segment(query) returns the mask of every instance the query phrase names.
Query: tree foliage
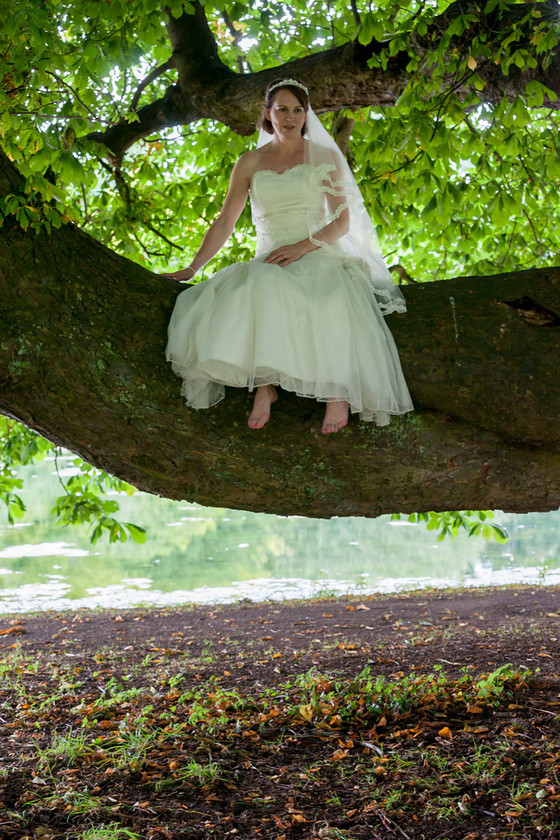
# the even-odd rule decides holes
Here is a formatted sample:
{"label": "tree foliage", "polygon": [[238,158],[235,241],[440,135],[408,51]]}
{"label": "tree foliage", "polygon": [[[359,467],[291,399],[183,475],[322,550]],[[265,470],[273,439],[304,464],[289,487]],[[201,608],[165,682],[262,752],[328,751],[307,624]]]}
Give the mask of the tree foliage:
{"label": "tree foliage", "polygon": [[[302,2],[169,2],[164,11],[157,0],[86,0],[78,5],[62,0],[0,0],[3,27],[0,39],[0,146],[26,179],[25,191],[2,189],[0,199],[0,220],[17,223],[27,235],[74,222],[112,249],[154,271],[184,266],[221,205],[233,161],[250,145],[264,87],[271,78],[294,75],[309,84],[315,108],[345,147],[378,229],[387,261],[404,282],[417,283],[464,274],[488,274],[549,265],[558,253],[560,230],[549,221],[560,181],[558,5],[554,2],[471,1]],[[2,426],[4,463],[0,486],[13,516],[19,508],[12,464],[32,458],[47,446],[8,422]],[[253,235],[247,208],[227,249],[210,264],[210,271],[252,254]],[[118,538],[122,535],[95,493],[95,524]],[[86,471],[80,493],[88,494],[99,480]],[[71,522],[78,508],[62,504],[59,512]]]}

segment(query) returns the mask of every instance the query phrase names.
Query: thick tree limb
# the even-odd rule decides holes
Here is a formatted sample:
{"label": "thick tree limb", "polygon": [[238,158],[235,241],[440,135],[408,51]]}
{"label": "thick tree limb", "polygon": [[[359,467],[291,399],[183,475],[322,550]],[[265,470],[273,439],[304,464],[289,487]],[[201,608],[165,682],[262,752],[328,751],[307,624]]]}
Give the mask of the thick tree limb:
{"label": "thick tree limb", "polygon": [[[136,123],[120,122],[106,131],[94,133],[89,137],[107,145],[115,159],[120,159],[133,142],[165,127],[184,125],[203,117],[218,120],[242,135],[251,134],[254,130],[266,85],[280,74],[297,78],[309,85],[313,92],[313,106],[318,113],[369,106],[393,106],[412,77],[406,69],[410,59],[408,51],[401,51],[390,59],[386,70],[368,67],[368,60],[382,51],[387,45],[374,41],[365,46],[351,41],[341,46],[314,53],[288,63],[281,67],[245,75],[237,74],[222,62],[205,17],[203,7],[195,3],[195,14],[183,14],[178,20],[170,16],[168,27],[174,62],[178,70],[178,83],[170,88],[162,99],[140,109]],[[477,18],[462,35],[454,37],[451,48],[468,57],[472,51],[472,39],[485,32],[491,42],[511,23],[522,18],[533,5],[521,4],[509,8],[506,21],[500,18],[500,6],[487,15],[484,11],[485,3],[457,1],[436,19],[424,37],[415,36],[414,47],[415,55],[421,63],[454,19],[468,11]],[[479,92],[480,101],[494,103],[523,94],[528,81],[539,81],[556,95],[556,99],[545,98],[545,106],[560,108],[560,47],[546,68],[540,63],[534,68],[521,70],[514,66],[504,75],[499,64],[484,60],[479,63],[477,74],[484,83],[484,89]],[[548,0],[537,5],[545,18],[558,18],[558,2]],[[456,87],[459,92],[466,92],[469,83],[467,78]],[[451,85],[457,81],[450,78],[446,82]]]}
{"label": "thick tree limb", "polygon": [[[337,436],[324,437],[320,432],[322,409],[314,402],[282,394],[268,428],[255,433],[246,427],[249,404],[247,393],[231,389],[220,406],[204,412],[188,411],[181,402],[179,383],[164,360],[166,328],[178,288],[173,281],[159,278],[115,254],[70,224],[49,235],[28,236],[6,220],[0,230],[0,411],[18,419],[45,436],[142,489],[171,498],[187,498],[205,504],[314,516],[351,515],[374,516],[384,512],[493,507],[516,511],[556,509],[560,504],[560,390],[557,385],[560,338],[560,267],[479,278],[460,278],[407,288],[408,314],[391,316],[390,322],[418,411],[381,430],[355,420]],[[11,164],[0,154],[0,193],[17,192],[23,183]]]}
{"label": "thick tree limb", "polygon": [[134,122],[121,121],[103,132],[93,132],[88,135],[87,139],[102,143],[108,150],[110,158],[115,162],[119,162],[126,150],[135,142],[170,126],[190,123],[199,117],[194,111],[189,112],[188,105],[185,101],[182,92],[178,86],[172,85],[167,90],[163,97],[139,109],[137,113],[138,120]]}

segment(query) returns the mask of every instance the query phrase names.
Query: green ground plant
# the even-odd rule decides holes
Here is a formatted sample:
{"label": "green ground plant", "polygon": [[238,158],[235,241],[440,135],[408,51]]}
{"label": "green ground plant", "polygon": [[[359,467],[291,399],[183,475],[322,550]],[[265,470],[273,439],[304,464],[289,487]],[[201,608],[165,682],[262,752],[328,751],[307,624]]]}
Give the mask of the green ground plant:
{"label": "green ground plant", "polygon": [[112,823],[96,827],[92,827],[76,835],[76,840],[143,840],[139,835],[127,829],[120,827],[118,823]]}

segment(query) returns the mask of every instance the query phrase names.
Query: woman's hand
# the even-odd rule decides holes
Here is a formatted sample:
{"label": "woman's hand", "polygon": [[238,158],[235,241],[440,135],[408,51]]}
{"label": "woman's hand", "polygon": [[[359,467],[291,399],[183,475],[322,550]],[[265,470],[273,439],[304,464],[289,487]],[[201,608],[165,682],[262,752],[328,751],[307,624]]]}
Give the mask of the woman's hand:
{"label": "woman's hand", "polygon": [[283,246],[273,251],[264,259],[264,263],[275,264],[281,267],[285,267],[291,263],[298,260],[305,255],[310,252],[317,249],[317,246],[313,244],[307,239],[293,244]]}
{"label": "woman's hand", "polygon": [[184,269],[175,272],[169,273],[163,273],[162,276],[182,282],[186,282],[192,280],[196,272],[190,265]]}

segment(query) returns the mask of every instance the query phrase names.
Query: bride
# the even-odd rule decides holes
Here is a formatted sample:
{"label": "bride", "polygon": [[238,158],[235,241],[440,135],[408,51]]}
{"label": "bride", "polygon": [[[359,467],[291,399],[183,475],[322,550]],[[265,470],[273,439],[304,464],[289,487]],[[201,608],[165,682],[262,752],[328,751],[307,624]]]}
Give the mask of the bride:
{"label": "bride", "polygon": [[393,338],[382,317],[386,313],[405,310],[405,303],[382,258],[375,233],[353,175],[338,147],[310,108],[307,88],[295,79],[273,81],[266,90],[258,147],[242,155],[233,168],[229,188],[220,214],[208,230],[189,267],[165,276],[188,282],[227,243],[249,195],[258,243],[255,257],[248,262],[232,264],[204,282],[186,289],[178,296],[169,326],[167,356],[175,373],[181,377],[187,405],[196,409],[207,408],[223,399],[226,384],[255,391],[248,427],[259,430],[268,422],[278,387],[327,403],[321,432],[336,433],[347,424],[349,411],[359,414],[362,419],[386,426],[390,415],[402,414],[413,409]]}

